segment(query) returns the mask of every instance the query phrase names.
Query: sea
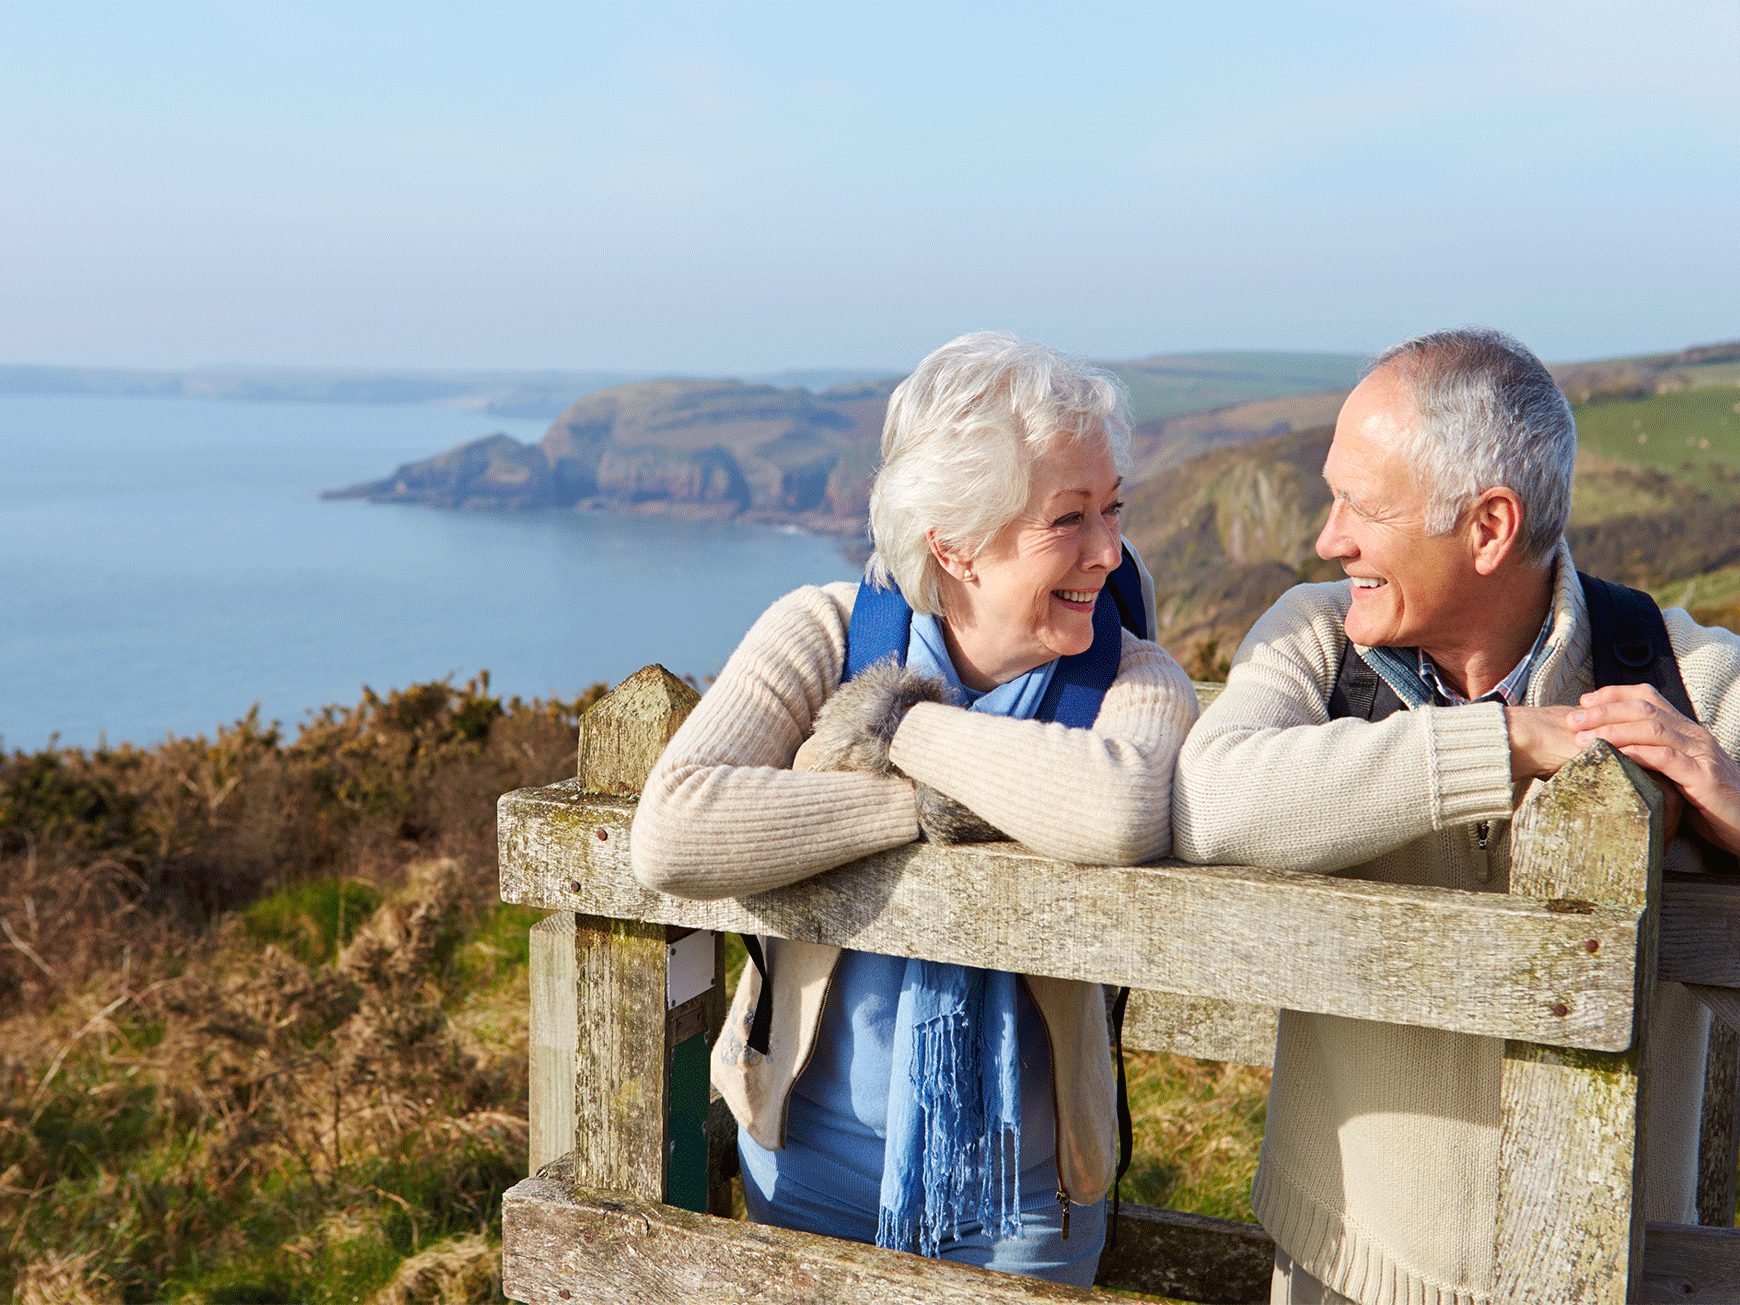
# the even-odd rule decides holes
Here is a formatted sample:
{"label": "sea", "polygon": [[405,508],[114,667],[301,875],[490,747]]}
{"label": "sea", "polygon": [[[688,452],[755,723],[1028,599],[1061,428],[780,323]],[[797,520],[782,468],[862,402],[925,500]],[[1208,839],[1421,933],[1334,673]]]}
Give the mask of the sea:
{"label": "sea", "polygon": [[240,403],[178,398],[0,395],[0,750],[157,744],[169,736],[208,735],[257,706],[262,718],[293,727],[321,705],[357,703],[365,685],[377,691],[448,677],[459,683],[487,669],[492,693],[570,699],[598,680],[614,683],[651,661],[702,679],[717,672],[758,613],[795,586],[853,577],[838,540],[772,527],[583,512],[480,513],[320,499],[319,492],[389,475],[395,468],[497,430],[535,441],[548,424],[441,406]]}

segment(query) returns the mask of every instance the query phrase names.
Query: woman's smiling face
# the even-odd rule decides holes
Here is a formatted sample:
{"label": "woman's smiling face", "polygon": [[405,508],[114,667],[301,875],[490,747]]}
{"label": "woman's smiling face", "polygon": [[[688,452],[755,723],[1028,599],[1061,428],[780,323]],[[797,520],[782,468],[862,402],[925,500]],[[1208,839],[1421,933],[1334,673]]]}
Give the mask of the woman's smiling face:
{"label": "woman's smiling face", "polygon": [[1093,609],[1108,575],[1121,563],[1120,500],[1121,478],[1105,440],[1090,438],[1059,445],[1033,465],[1027,504],[975,558],[961,559],[947,553],[932,539],[937,558],[955,582],[946,586],[944,624],[957,671],[968,687],[987,690],[1057,657],[1085,652],[1093,640]]}

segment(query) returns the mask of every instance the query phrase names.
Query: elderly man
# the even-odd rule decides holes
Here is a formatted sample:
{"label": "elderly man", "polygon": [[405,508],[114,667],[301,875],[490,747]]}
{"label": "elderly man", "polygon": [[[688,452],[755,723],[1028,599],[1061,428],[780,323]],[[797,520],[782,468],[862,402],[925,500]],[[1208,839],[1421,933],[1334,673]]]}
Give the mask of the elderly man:
{"label": "elderly man", "polygon": [[[1294,587],[1259,620],[1239,649],[1225,690],[1188,737],[1174,790],[1174,850],[1185,859],[1356,874],[1376,881],[1503,892],[1508,884],[1510,815],[1526,789],[1599,737],[1669,781],[1703,847],[1740,848],[1740,639],[1669,610],[1665,624],[1696,722],[1679,714],[1649,685],[1594,687],[1589,607],[1563,536],[1577,440],[1569,404],[1536,356],[1497,331],[1459,330],[1419,337],[1386,352],[1342,407],[1324,473],[1334,499],[1316,551],[1343,564],[1347,581]],[[1273,1302],[1474,1304],[1488,1299],[1493,1282],[1501,1040],[1284,1011],[1253,1207],[1278,1244]],[[1651,1023],[1647,1218],[1694,1224],[1697,1129],[1709,1016],[1680,984],[1661,983]],[[1685,838],[1670,846],[1669,865],[1690,869],[1701,853]]]}

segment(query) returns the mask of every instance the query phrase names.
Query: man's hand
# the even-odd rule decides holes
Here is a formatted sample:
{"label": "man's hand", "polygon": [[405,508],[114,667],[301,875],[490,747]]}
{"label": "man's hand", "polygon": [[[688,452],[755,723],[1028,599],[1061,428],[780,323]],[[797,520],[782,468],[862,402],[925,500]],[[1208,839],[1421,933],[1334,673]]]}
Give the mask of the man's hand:
{"label": "man's hand", "polygon": [[1562,706],[1532,707],[1506,705],[1504,709],[1511,747],[1511,770],[1513,779],[1550,778],[1566,762],[1578,754],[1584,745],[1577,742],[1574,728],[1567,719],[1573,708]]}
{"label": "man's hand", "polygon": [[1731,852],[1740,852],[1740,768],[1708,731],[1675,710],[1652,685],[1612,685],[1583,696],[1567,717],[1578,748],[1602,738],[1635,762],[1667,779],[1685,797],[1693,826],[1703,837]]}

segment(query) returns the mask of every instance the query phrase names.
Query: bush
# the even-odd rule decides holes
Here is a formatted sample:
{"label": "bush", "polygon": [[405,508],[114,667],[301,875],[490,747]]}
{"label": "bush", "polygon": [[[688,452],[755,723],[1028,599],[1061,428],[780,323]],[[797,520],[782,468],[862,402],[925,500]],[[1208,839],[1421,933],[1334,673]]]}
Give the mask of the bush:
{"label": "bush", "polygon": [[573,702],[501,701],[482,675],[461,687],[439,681],[312,713],[291,742],[254,712],[217,732],[148,749],[59,749],[0,757],[0,1227],[0,1291],[20,1300],[191,1301],[502,1299],[489,1248],[499,1243],[500,1196],[525,1171],[526,929],[541,914],[497,901],[493,809],[499,792],[572,775],[577,717],[604,686]]}

